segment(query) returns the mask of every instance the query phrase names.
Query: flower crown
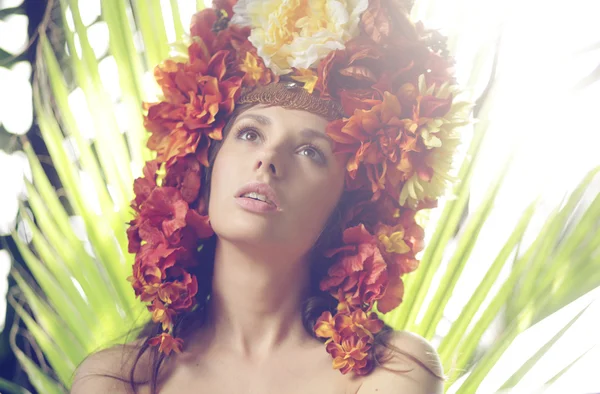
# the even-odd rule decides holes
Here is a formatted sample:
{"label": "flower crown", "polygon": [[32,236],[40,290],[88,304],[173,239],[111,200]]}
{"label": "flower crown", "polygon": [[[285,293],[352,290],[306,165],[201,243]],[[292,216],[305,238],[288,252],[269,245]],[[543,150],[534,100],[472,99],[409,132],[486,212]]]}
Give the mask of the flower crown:
{"label": "flower crown", "polygon": [[338,300],[337,313],[324,312],[314,326],[315,335],[325,339],[326,349],[333,357],[333,367],[344,373],[366,374],[373,368],[368,353],[384,324],[375,312],[388,313],[401,303],[404,291],[402,276],[418,268],[417,254],[423,249],[424,230],[414,221],[417,210],[435,206],[448,187],[453,156],[459,143],[459,128],[469,123],[471,104],[455,99],[459,91],[451,72],[452,63],[444,48],[444,37],[409,20],[410,7],[401,0],[289,1],[267,0],[216,0],[213,7],[193,16],[189,43],[183,56],[167,59],[153,70],[163,94],[160,102],[146,103],[145,127],[151,134],[147,144],[157,155],[145,165],[142,177],[135,180],[132,207],[136,213],[128,228],[129,252],[136,253],[132,276],[128,278],[140,300],[146,304],[154,322],[162,324],[162,333],[148,341],[166,354],[182,351],[183,339],[173,337],[174,317],[194,307],[199,284],[190,269],[202,263],[197,261],[199,246],[213,234],[201,196],[203,168],[209,167],[208,150],[212,141],[223,139],[223,129],[237,104],[245,99],[242,92],[292,79],[313,97],[338,105],[344,114],[329,122],[326,132],[334,140],[334,152],[348,154],[345,190],[352,193],[351,208],[344,212],[343,244],[324,253],[334,261],[319,288]]}

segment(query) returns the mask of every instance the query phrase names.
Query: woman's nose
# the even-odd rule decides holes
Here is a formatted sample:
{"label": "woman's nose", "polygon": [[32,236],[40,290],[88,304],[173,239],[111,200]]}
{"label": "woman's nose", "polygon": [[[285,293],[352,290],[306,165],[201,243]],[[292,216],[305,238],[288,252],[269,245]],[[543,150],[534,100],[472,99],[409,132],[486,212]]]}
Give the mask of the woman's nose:
{"label": "woman's nose", "polygon": [[276,153],[272,152],[263,152],[257,159],[255,165],[255,171],[262,172],[266,172],[272,177],[281,177],[282,175],[283,165],[277,157]]}

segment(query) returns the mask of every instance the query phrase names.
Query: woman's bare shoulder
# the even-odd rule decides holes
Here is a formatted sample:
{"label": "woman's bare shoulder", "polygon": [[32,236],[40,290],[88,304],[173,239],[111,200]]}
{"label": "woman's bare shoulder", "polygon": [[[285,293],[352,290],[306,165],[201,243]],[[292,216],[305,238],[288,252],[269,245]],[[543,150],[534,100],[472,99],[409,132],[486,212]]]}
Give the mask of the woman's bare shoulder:
{"label": "woman's bare shoulder", "polygon": [[[143,342],[139,339],[126,344],[118,345],[93,353],[86,357],[76,369],[71,390],[71,394],[78,394],[113,393],[132,393],[129,382],[130,374],[139,350]],[[147,352],[139,359],[134,376],[135,381],[142,381],[146,380],[145,371],[147,371],[149,363]]]}
{"label": "woman's bare shoulder", "polygon": [[443,394],[444,376],[442,364],[436,351],[430,343],[420,335],[405,331],[395,331],[390,334],[387,344],[393,349],[387,352],[382,360],[382,364],[377,366],[371,374],[366,377],[357,394],[398,394],[402,393],[421,394]]}

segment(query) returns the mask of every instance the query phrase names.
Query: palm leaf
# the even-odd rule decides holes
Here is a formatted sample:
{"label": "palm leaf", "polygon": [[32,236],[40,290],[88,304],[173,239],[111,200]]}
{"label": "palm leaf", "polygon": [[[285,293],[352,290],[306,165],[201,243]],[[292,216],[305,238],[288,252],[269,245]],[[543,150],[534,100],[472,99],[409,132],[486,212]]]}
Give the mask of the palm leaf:
{"label": "palm leaf", "polygon": [[31,394],[29,391],[9,381],[0,378],[0,390],[4,390],[1,392],[8,394]]}

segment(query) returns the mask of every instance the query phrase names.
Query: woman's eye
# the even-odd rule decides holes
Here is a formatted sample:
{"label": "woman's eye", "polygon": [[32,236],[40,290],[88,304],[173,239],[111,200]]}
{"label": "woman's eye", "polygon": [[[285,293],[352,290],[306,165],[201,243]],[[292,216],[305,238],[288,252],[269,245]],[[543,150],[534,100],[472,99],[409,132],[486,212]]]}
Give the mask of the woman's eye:
{"label": "woman's eye", "polygon": [[315,149],[309,147],[305,147],[300,151],[304,154],[303,155],[313,158],[319,154],[314,150]]}
{"label": "woman's eye", "polygon": [[237,133],[237,137],[240,139],[248,141],[255,141],[259,136],[257,131],[253,129],[245,128],[243,129],[242,129]]}
{"label": "woman's eye", "polygon": [[302,148],[300,152],[303,155],[322,163],[325,161],[324,156],[319,150],[315,148],[310,146],[305,146],[307,147]]}

